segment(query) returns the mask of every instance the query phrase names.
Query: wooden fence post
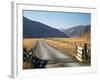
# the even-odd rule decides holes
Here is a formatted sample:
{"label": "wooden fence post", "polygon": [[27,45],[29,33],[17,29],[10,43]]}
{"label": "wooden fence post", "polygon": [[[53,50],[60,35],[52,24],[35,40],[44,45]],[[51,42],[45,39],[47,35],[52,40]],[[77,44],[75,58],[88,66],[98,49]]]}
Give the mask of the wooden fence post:
{"label": "wooden fence post", "polygon": [[87,49],[87,44],[85,42],[84,47],[84,56],[85,60],[88,60]]}
{"label": "wooden fence post", "polygon": [[75,55],[77,55],[77,46],[75,41],[75,51],[76,49],[75,53],[76,51]]}

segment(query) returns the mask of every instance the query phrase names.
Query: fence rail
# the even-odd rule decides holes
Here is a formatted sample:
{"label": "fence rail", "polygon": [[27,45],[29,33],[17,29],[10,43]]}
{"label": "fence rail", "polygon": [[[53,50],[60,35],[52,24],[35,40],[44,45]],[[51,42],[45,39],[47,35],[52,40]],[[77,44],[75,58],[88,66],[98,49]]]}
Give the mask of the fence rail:
{"label": "fence rail", "polygon": [[81,62],[89,62],[90,61],[89,50],[87,47],[87,44],[85,42],[84,47],[77,47],[77,52],[75,57]]}

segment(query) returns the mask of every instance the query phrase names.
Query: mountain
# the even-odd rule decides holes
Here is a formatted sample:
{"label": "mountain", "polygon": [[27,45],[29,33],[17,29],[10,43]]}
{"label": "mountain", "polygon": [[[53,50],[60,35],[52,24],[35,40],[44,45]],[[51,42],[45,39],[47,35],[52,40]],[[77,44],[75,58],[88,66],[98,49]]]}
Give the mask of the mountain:
{"label": "mountain", "polygon": [[36,21],[31,20],[27,19],[29,18],[23,17],[23,37],[26,38],[40,38],[53,37],[69,37],[64,33],[62,32],[57,29],[51,27],[47,25]]}
{"label": "mountain", "polygon": [[67,29],[62,31],[63,32],[70,37],[79,37],[85,34],[86,33],[90,32],[91,28],[91,26],[89,25],[81,25],[77,26],[70,28]]}

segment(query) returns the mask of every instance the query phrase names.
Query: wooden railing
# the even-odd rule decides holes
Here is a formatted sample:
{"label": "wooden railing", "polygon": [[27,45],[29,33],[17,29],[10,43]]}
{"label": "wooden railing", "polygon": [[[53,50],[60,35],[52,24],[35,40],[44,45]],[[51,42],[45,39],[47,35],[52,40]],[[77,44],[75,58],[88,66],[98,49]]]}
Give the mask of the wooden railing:
{"label": "wooden railing", "polygon": [[87,48],[87,44],[85,42],[84,47],[82,47],[78,46],[76,50],[76,56],[75,56],[77,59],[78,60],[81,62],[89,62],[90,60],[89,49]]}

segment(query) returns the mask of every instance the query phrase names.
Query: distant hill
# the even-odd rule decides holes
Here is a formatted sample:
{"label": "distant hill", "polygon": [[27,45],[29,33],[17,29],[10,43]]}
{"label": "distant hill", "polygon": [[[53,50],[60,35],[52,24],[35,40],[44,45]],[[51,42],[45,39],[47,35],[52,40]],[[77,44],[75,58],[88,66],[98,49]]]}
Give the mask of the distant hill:
{"label": "distant hill", "polygon": [[51,27],[45,24],[35,21],[27,19],[28,18],[23,17],[23,37],[26,38],[40,38],[53,37],[68,37],[66,34],[57,29]]}
{"label": "distant hill", "polygon": [[70,37],[78,37],[82,36],[86,33],[90,32],[91,28],[91,26],[89,25],[78,25],[80,26],[76,26],[62,31],[63,32]]}

